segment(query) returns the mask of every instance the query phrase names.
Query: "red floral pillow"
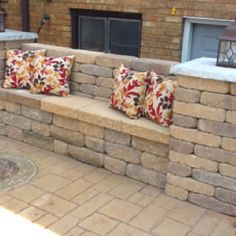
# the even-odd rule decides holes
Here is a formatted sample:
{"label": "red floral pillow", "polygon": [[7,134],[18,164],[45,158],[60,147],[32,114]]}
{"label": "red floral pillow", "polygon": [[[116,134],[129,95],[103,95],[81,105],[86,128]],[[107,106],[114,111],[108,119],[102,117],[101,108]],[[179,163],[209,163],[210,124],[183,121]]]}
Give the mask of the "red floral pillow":
{"label": "red floral pillow", "polygon": [[110,100],[110,106],[123,112],[129,117],[134,119],[138,119],[142,114],[143,107],[145,95],[146,90],[148,82],[150,79],[147,72],[136,72],[132,71],[121,65],[119,69],[115,70],[115,77],[113,87],[113,91]]}
{"label": "red floral pillow", "polygon": [[68,56],[64,57],[41,57],[36,60],[35,63],[34,73],[32,79],[32,85],[33,85],[30,91],[33,93],[39,93],[56,95],[61,96],[66,96],[70,93],[69,82],[69,78],[71,73],[71,69],[73,65],[74,60],[74,56]]}
{"label": "red floral pillow", "polygon": [[44,56],[46,52],[46,50],[26,51],[22,51],[17,49],[15,50],[7,50],[6,53],[6,59],[5,78],[3,84],[4,89],[5,88],[25,88],[29,89],[31,86],[31,80],[30,80],[33,74],[34,68],[34,62],[38,56],[39,57]]}
{"label": "red floral pillow", "polygon": [[177,85],[177,82],[173,80],[167,80],[160,83],[160,81],[152,80],[147,90],[144,105],[144,114],[155,122],[164,126],[168,126],[172,124],[173,107],[173,103],[175,98],[175,93]]}

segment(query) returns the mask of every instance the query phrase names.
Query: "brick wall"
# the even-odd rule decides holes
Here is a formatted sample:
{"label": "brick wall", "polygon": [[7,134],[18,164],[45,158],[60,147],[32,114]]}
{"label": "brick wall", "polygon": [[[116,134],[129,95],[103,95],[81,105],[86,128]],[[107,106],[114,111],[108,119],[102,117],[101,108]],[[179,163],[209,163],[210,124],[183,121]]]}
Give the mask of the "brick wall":
{"label": "brick wall", "polygon": [[[40,42],[53,44],[63,46],[71,46],[71,25],[69,12],[69,8],[91,9],[139,13],[143,13],[141,52],[141,57],[156,58],[172,60],[179,60],[180,58],[183,23],[183,16],[192,16],[216,18],[227,19],[234,19],[236,8],[235,0],[217,0],[214,4],[212,0],[201,1],[203,0],[169,0],[165,1],[161,0],[150,1],[134,0],[130,1],[122,0],[118,1],[104,0],[91,1],[91,0],[76,1],[68,0],[55,0],[51,2],[44,1],[30,0],[30,7],[31,31],[36,31],[40,20],[41,16],[46,12],[52,16],[50,24],[45,25],[40,35]],[[16,29],[21,29],[21,1],[8,0],[7,13],[8,13],[7,24],[9,28]],[[171,15],[171,8],[175,6],[177,8],[176,15]]]}

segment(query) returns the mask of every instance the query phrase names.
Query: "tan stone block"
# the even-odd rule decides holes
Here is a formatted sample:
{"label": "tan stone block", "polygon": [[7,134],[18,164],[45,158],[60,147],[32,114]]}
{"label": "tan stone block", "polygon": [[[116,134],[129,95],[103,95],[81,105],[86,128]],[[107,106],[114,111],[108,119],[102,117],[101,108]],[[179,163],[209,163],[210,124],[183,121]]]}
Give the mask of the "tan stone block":
{"label": "tan stone block", "polygon": [[98,192],[98,191],[95,190],[91,188],[88,189],[83,192],[79,194],[71,200],[74,202],[80,205],[84,204],[86,202],[92,198],[99,193]]}
{"label": "tan stone block", "polygon": [[[160,221],[167,212],[167,211],[154,205],[151,204],[142,210],[129,224],[135,227],[148,232],[149,231],[151,230],[154,225]],[[155,212],[155,214],[152,213]]]}
{"label": "tan stone block", "polygon": [[133,136],[132,139],[132,147],[134,147],[134,148],[145,152],[150,153],[157,156],[164,157],[168,157],[169,151],[169,146],[164,144],[153,141],[152,141],[145,139]]}
{"label": "tan stone block", "polygon": [[173,111],[174,109],[174,113],[176,113],[193,117],[202,118],[215,121],[224,121],[225,119],[226,112],[225,110],[211,107],[202,105],[200,104],[186,103],[175,101]]}
{"label": "tan stone block", "polygon": [[105,169],[112,171],[112,172],[117,174],[124,175],[126,174],[126,170],[127,164],[125,161],[117,160],[119,159],[112,158],[108,156],[105,156],[104,161],[104,165]]}
{"label": "tan stone block", "polygon": [[99,210],[99,212],[106,215],[123,222],[129,222],[141,209],[140,207],[126,201],[118,199],[114,199]]}
{"label": "tan stone block", "polygon": [[72,183],[67,185],[56,192],[56,194],[66,199],[71,199],[77,195],[78,194],[84,191],[89,188],[92,184],[89,182],[82,179],[78,179],[80,180],[75,181]]}
{"label": "tan stone block", "polygon": [[223,137],[221,146],[222,146],[223,149],[233,152],[236,152],[236,139],[231,138]]}
{"label": "tan stone block", "polygon": [[5,107],[6,111],[11,112],[17,114],[21,114],[21,105],[17,104],[13,102],[7,101],[5,101]]}
{"label": "tan stone block", "polygon": [[173,220],[168,218],[166,218],[155,228],[153,232],[158,235],[167,236],[173,235],[178,236],[182,236],[187,234],[187,232],[189,232],[191,228],[190,227],[186,225]]}
{"label": "tan stone block", "polygon": [[58,220],[58,218],[50,214],[47,214],[45,215],[39,219],[35,222],[36,224],[42,227],[46,227],[45,228],[52,224],[56,221]]}
{"label": "tan stone block", "polygon": [[234,83],[230,83],[230,92],[232,95],[236,95],[236,84]]}
{"label": "tan stone block", "polygon": [[110,202],[112,198],[111,196],[105,193],[102,193],[91,199],[71,212],[71,216],[72,215],[79,218],[80,219],[84,219],[88,216],[95,212],[104,205],[108,202]]}
{"label": "tan stone block", "polygon": [[113,68],[118,67],[122,64],[123,64],[130,69],[132,61],[134,58],[130,56],[121,55],[107,54],[101,54],[96,57],[96,64],[99,65]]}
{"label": "tan stone block", "polygon": [[54,139],[54,152],[55,152],[62,155],[68,155],[69,153],[68,148],[68,144],[64,142]]}
{"label": "tan stone block", "polygon": [[89,136],[97,138],[103,139],[104,135],[104,128],[99,126],[88,123],[87,122],[79,121],[79,131],[87,136]]}
{"label": "tan stone block", "polygon": [[170,151],[170,153],[169,157],[171,161],[179,163],[192,167],[214,172],[217,172],[218,168],[218,163],[213,161],[201,158],[195,155],[179,153],[174,151]]}
{"label": "tan stone block", "polygon": [[177,78],[179,86],[186,88],[194,89],[197,90],[213,92],[222,93],[228,93],[229,91],[229,83],[221,81],[211,80],[207,80],[199,78],[193,77],[181,76],[177,76]]}
{"label": "tan stone block", "polygon": [[170,131],[171,135],[175,138],[194,143],[201,144],[212,147],[219,147],[221,143],[221,137],[215,135],[202,132],[198,131],[199,130],[183,128],[175,126],[171,126]]}
{"label": "tan stone block", "polygon": [[41,102],[41,109],[44,111],[50,112],[55,114],[71,118],[77,119],[78,117],[78,109],[82,107],[86,106],[95,102],[94,100],[83,97],[80,97],[72,95],[68,97],[55,97],[57,96],[48,97],[44,98]]}
{"label": "tan stone block", "polygon": [[35,207],[31,206],[30,206],[19,213],[20,216],[32,222],[33,222],[37,220],[42,217],[42,216],[46,214],[46,212],[39,209]]}
{"label": "tan stone block", "polygon": [[72,77],[71,80],[78,83],[86,84],[90,84],[92,85],[96,83],[96,77],[92,75],[89,75],[81,73],[72,73]]}
{"label": "tan stone block", "polygon": [[108,104],[101,102],[96,101],[92,104],[83,107],[79,109],[79,120],[99,126],[110,128],[115,130],[120,131],[121,129],[122,120],[126,118],[121,112],[119,112],[115,111],[108,107]]}
{"label": "tan stone block", "polygon": [[193,192],[200,193],[204,194],[208,196],[214,196],[215,190],[215,188],[211,185],[207,184],[194,180],[190,178],[186,178],[173,175],[169,173],[167,175],[167,181],[168,183],[186,190]]}
{"label": "tan stone block", "polygon": [[99,167],[103,167],[104,165],[104,154],[98,153],[90,150],[86,148],[80,148],[75,146],[69,145],[69,152],[71,156],[75,159],[85,163],[93,165]]}
{"label": "tan stone block", "polygon": [[59,235],[63,235],[74,227],[78,223],[78,219],[70,215],[68,215],[60,219],[49,227],[48,229],[53,232]]}
{"label": "tan stone block", "polygon": [[41,196],[45,193],[44,192],[42,189],[35,187],[31,185],[26,185],[13,189],[10,193],[10,195],[19,199],[27,203],[32,201]]}
{"label": "tan stone block", "polygon": [[139,185],[131,182],[124,182],[115,188],[111,191],[108,193],[115,197],[121,199],[126,199],[130,197],[132,195],[138,192],[142,189],[142,186]]}
{"label": "tan stone block", "polygon": [[114,220],[106,216],[102,215],[98,213],[96,213],[83,220],[79,225],[84,228],[100,235],[105,235],[112,230],[115,226],[119,224],[119,221]]}
{"label": "tan stone block", "polygon": [[167,127],[163,127],[147,119],[143,118],[141,118],[137,120],[132,120],[126,117],[123,118],[125,118],[122,122],[122,132],[126,133],[142,138],[149,140],[150,140],[164,144],[169,144],[170,138],[169,132],[169,128]]}
{"label": "tan stone block", "polygon": [[29,205],[24,202],[17,199],[12,198],[12,199],[2,204],[1,207],[11,212],[16,213],[17,213],[28,207],[28,206]]}
{"label": "tan stone block", "polygon": [[204,92],[203,92],[201,96],[201,103],[209,106],[216,107],[224,109],[232,110],[236,110],[236,98],[235,96],[219,94]]}
{"label": "tan stone block", "polygon": [[35,121],[33,119],[32,124],[32,129],[34,132],[44,136],[50,136],[49,129],[50,131],[50,127],[49,124],[41,123],[43,122]]}
{"label": "tan stone block", "polygon": [[72,211],[76,206],[76,205],[71,202],[68,201],[54,195],[48,193],[46,194],[32,202],[31,204],[52,214],[58,217],[62,217],[66,215],[67,213]]}
{"label": "tan stone block", "polygon": [[106,236],[119,236],[124,235],[124,231],[126,235],[139,236],[150,236],[150,234],[144,232],[137,229],[133,227],[129,226],[126,224],[121,223],[121,224],[117,225],[119,226],[117,227],[111,232]]}
{"label": "tan stone block", "polygon": [[232,124],[236,124],[236,112],[234,111],[227,111],[226,116],[226,122],[228,122]]}
{"label": "tan stone block", "polygon": [[175,100],[178,101],[189,103],[199,103],[200,101],[201,92],[198,90],[186,89],[181,87],[177,87],[177,89],[175,95]]}
{"label": "tan stone block", "polygon": [[[23,130],[15,127],[10,126],[6,126],[6,132],[8,137],[18,140],[22,141],[23,139]],[[4,131],[4,128],[1,128],[1,132]]]}
{"label": "tan stone block", "polygon": [[219,172],[223,175],[231,177],[236,178],[236,166],[229,165],[227,164],[221,163],[219,166]]}
{"label": "tan stone block", "polygon": [[66,185],[67,185],[71,182],[70,181],[56,175],[52,174],[48,174],[39,178],[32,182],[32,184],[49,192],[54,192],[59,189]]}
{"label": "tan stone block", "polygon": [[77,227],[75,227],[64,235],[65,236],[77,236],[82,235],[82,234],[84,231],[85,230],[81,228],[76,226]]}
{"label": "tan stone block", "polygon": [[188,197],[188,191],[187,191],[183,189],[173,185],[167,184],[165,188],[165,193],[169,196],[176,198],[180,200],[186,201]]}
{"label": "tan stone block", "polygon": [[59,127],[67,129],[73,131],[80,131],[79,126],[79,122],[78,120],[66,117],[57,115],[54,115],[53,118],[53,124],[54,124]]}
{"label": "tan stone block", "polygon": [[109,88],[113,88],[113,78],[98,77],[96,80],[96,82],[97,86],[102,87]]}
{"label": "tan stone block", "polygon": [[169,161],[165,158],[155,155],[154,155],[147,153],[143,152],[141,156],[141,162],[144,167],[150,169],[155,170],[162,173],[166,173],[167,171],[167,166]]}
{"label": "tan stone block", "polygon": [[32,94],[27,90],[17,89],[13,89],[15,90],[8,90],[7,95],[7,100],[12,102],[15,103],[16,103],[30,107],[36,108],[40,108],[40,106],[41,100],[45,98],[45,95],[36,94]]}

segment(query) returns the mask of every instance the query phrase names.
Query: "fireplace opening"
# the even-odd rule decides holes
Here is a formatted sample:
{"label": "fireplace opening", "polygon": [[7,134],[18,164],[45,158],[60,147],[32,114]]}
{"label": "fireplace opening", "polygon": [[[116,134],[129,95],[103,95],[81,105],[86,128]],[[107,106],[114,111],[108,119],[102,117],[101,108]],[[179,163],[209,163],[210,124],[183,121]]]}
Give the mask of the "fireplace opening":
{"label": "fireplace opening", "polygon": [[81,49],[111,53],[126,55],[139,56],[140,52],[141,32],[141,24],[142,16],[141,14],[131,13],[109,12],[105,11],[87,10],[71,9],[72,23],[72,47]]}

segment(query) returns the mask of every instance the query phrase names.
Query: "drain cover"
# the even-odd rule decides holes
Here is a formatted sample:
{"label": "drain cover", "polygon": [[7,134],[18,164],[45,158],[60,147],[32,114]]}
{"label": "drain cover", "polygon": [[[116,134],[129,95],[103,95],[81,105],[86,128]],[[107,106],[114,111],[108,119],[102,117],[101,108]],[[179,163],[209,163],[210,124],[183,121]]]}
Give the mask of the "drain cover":
{"label": "drain cover", "polygon": [[4,159],[0,159],[0,181],[1,181],[14,175],[17,173],[19,169],[16,163],[12,161]]}
{"label": "drain cover", "polygon": [[0,153],[0,192],[2,191],[6,191],[10,189],[23,184],[27,182],[36,175],[37,171],[37,168],[34,162],[24,157],[15,156],[10,154]]}

